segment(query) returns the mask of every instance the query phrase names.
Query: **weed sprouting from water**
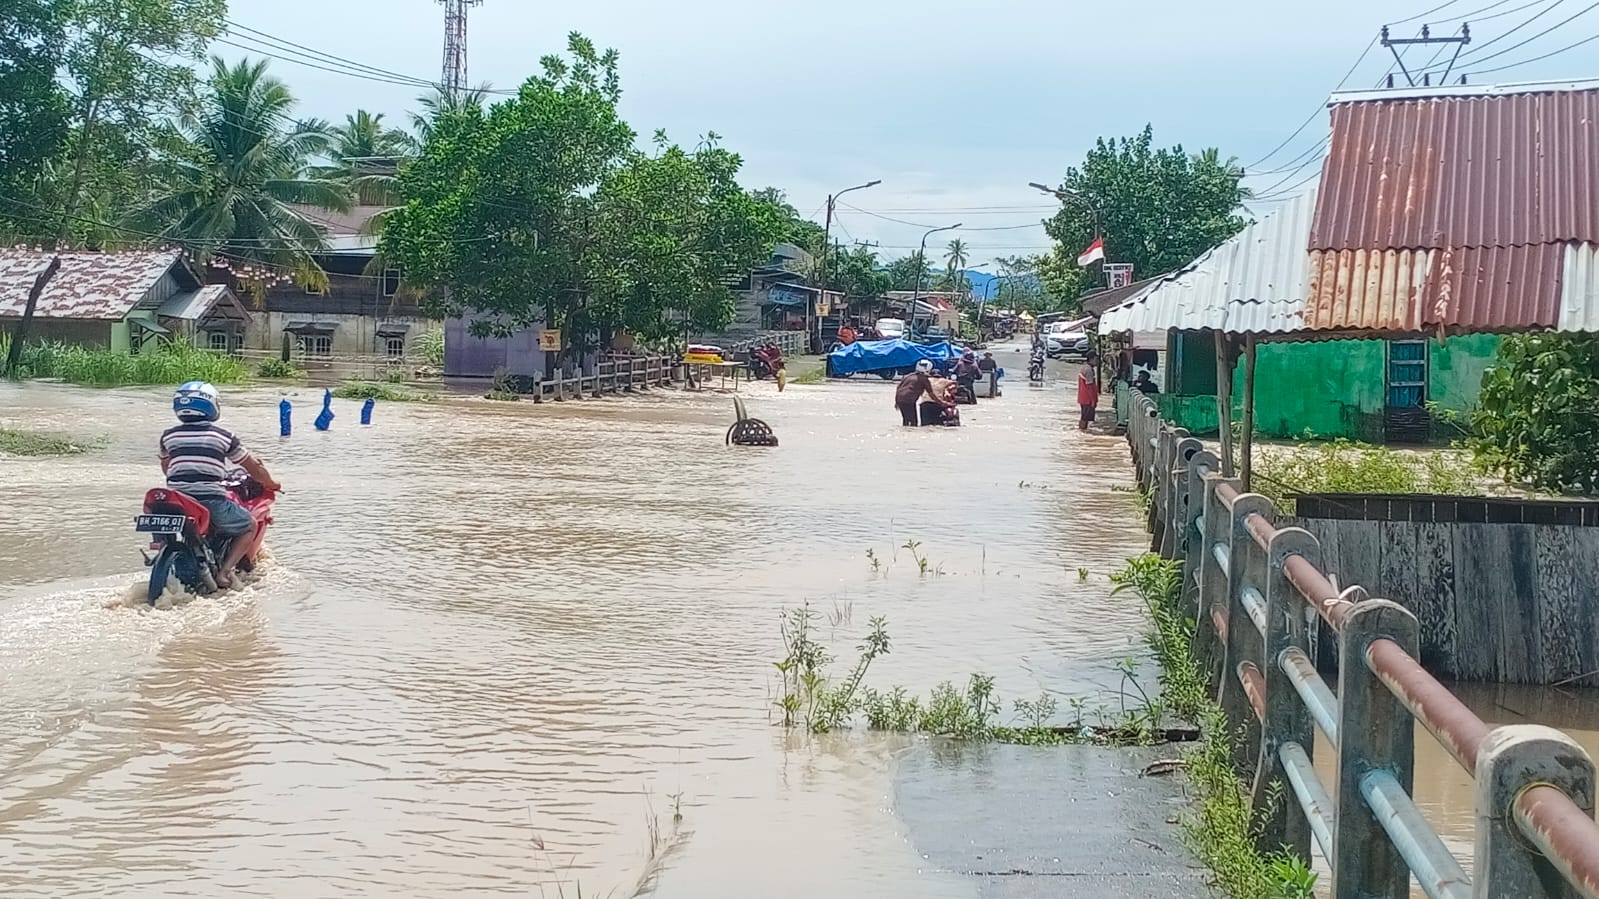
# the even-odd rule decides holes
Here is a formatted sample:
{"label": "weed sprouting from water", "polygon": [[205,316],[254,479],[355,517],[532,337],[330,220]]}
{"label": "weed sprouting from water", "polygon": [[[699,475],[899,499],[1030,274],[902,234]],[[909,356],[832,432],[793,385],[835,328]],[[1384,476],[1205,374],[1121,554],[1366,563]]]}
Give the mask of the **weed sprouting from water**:
{"label": "weed sprouting from water", "polygon": [[930,575],[941,576],[945,573],[942,565],[936,565],[920,552],[921,541],[909,540],[901,547],[911,554],[913,560],[917,566],[919,574],[924,577]]}
{"label": "weed sprouting from water", "polygon": [[1088,568],[1084,567],[1078,567],[1077,571],[1079,582],[1086,582],[1089,578],[1090,573]]}
{"label": "weed sprouting from water", "polygon": [[868,548],[866,551],[866,556],[874,572],[880,571],[882,567],[881,559],[877,556],[874,549]]}
{"label": "weed sprouting from water", "polygon": [[835,629],[841,626],[847,626],[852,623],[853,615],[853,602],[846,602],[841,603],[835,600],[833,604],[833,608],[827,615],[827,620],[830,626]]}
{"label": "weed sprouting from water", "polygon": [[96,445],[97,441],[75,438],[65,434],[20,430],[0,427],[0,455],[36,457],[74,455],[85,453]]}

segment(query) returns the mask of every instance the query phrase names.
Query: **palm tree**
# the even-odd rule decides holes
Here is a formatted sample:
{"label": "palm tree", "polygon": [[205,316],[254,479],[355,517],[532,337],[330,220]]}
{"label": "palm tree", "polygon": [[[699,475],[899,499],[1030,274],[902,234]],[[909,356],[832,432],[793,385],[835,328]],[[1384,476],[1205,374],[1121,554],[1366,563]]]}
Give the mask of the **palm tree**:
{"label": "palm tree", "polygon": [[363,109],[348,117],[342,126],[323,128],[329,135],[332,145],[327,154],[333,165],[319,168],[317,172],[320,176],[344,181],[350,188],[357,202],[363,205],[391,205],[396,194],[396,178],[393,165],[371,165],[371,161],[385,161],[415,154],[418,147],[416,139],[405,130],[385,128],[382,113],[374,114]]}
{"label": "palm tree", "polygon": [[959,292],[965,279],[963,268],[968,264],[968,248],[962,239],[956,238],[948,243],[946,251],[946,263],[947,267],[946,278],[952,291]]}
{"label": "palm tree", "polygon": [[491,84],[484,82],[476,87],[456,94],[435,89],[432,93],[418,97],[419,110],[411,113],[411,123],[418,143],[425,144],[434,132],[437,123],[441,120],[472,109],[482,109],[486,104]]}
{"label": "palm tree", "polygon": [[175,146],[159,162],[157,193],[130,213],[129,220],[145,232],[187,247],[201,260],[217,257],[245,264],[255,263],[295,271],[302,280],[313,283],[326,279],[312,257],[326,246],[321,228],[293,208],[296,204],[347,212],[351,199],[345,183],[312,173],[309,160],[327,154],[331,145],[328,133],[295,121],[290,114],[296,102],[285,84],[266,74],[267,62],[244,60],[233,66],[214,56],[212,76],[199,105],[176,121]]}

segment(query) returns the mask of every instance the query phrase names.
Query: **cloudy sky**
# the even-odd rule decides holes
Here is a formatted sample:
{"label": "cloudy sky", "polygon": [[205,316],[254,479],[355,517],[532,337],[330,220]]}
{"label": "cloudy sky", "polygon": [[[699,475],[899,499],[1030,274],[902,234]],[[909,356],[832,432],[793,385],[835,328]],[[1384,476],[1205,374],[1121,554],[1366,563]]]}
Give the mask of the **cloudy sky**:
{"label": "cloudy sky", "polygon": [[[490,0],[470,12],[470,80],[512,89],[574,29],[621,53],[624,115],[642,136],[662,127],[681,143],[713,130],[745,158],[745,184],[780,186],[802,213],[820,212],[828,192],[877,178],[882,185],[846,196],[834,229],[845,241],[877,241],[886,257],[913,250],[924,228],[961,222],[975,263],[1049,245],[1038,222],[1053,202],[1026,187],[1029,181],[1054,182],[1100,136],[1129,135],[1151,122],[1158,143],[1214,147],[1259,171],[1288,169],[1250,179],[1257,192],[1285,192],[1316,171],[1304,167],[1327,128],[1318,106],[1352,69],[1346,88],[1371,88],[1391,68],[1392,55],[1371,41],[1385,21],[1406,37],[1430,21],[1436,33],[1453,33],[1465,15],[1474,23],[1464,71],[1511,66],[1471,81],[1524,81],[1599,75],[1599,40],[1521,66],[1522,62],[1599,35],[1599,4],[1584,0],[1345,0],[1336,4],[1261,0],[1090,2],[1079,0],[987,0],[983,2],[846,0],[777,3],[740,0],[592,0],[564,3]],[[444,9],[432,0],[231,0],[233,22],[323,53],[419,79],[439,79]],[[272,65],[302,100],[301,114],[336,119],[361,106],[401,120],[420,91],[414,86],[357,78],[281,60]],[[241,28],[229,39],[262,51],[267,41]],[[1433,57],[1434,48],[1414,48],[1406,58],[1413,68]],[[1274,154],[1274,150],[1314,113],[1312,123]],[[217,46],[228,57],[247,52],[239,47]]]}

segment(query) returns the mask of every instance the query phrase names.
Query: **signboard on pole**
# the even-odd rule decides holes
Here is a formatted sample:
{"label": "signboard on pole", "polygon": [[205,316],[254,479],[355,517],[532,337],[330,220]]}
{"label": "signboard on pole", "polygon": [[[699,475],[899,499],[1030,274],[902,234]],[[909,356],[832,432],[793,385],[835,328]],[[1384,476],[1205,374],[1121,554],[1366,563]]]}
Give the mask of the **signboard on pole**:
{"label": "signboard on pole", "polygon": [[547,352],[560,352],[562,343],[562,332],[558,329],[544,329],[539,332],[539,350]]}
{"label": "signboard on pole", "polygon": [[1106,279],[1106,288],[1113,289],[1129,286],[1133,281],[1133,264],[1105,263],[1103,267]]}

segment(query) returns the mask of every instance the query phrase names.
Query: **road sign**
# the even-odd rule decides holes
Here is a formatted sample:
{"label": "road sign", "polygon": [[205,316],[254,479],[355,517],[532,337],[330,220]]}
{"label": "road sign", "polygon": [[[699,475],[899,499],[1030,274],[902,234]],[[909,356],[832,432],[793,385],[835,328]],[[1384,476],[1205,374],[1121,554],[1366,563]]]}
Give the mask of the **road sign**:
{"label": "road sign", "polygon": [[558,329],[545,329],[539,332],[539,350],[549,352],[557,352],[561,350],[562,342],[562,332]]}

